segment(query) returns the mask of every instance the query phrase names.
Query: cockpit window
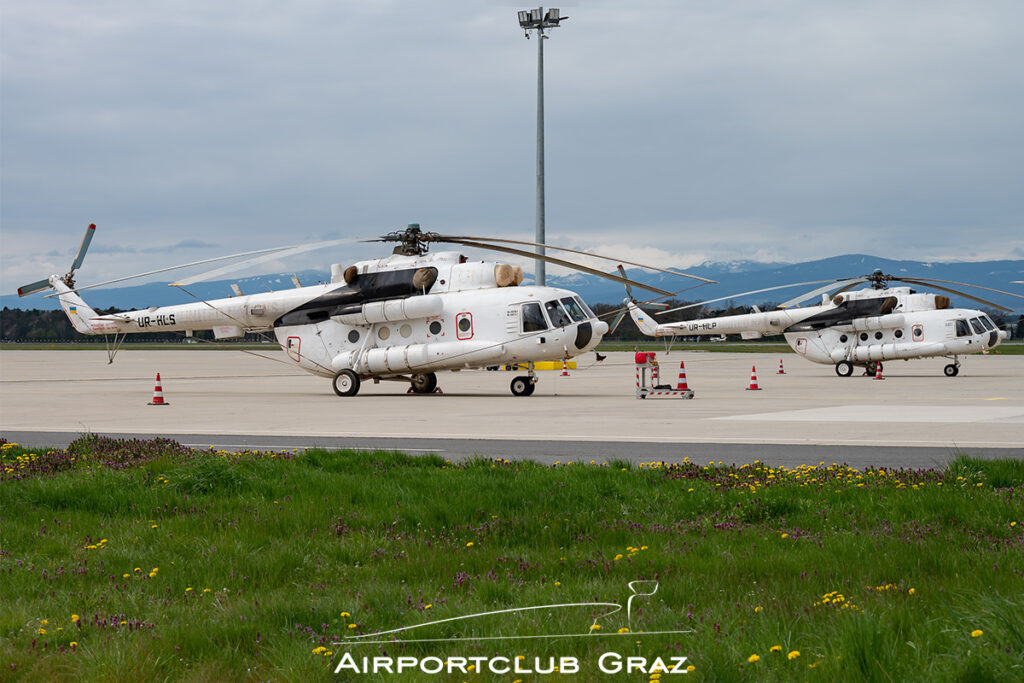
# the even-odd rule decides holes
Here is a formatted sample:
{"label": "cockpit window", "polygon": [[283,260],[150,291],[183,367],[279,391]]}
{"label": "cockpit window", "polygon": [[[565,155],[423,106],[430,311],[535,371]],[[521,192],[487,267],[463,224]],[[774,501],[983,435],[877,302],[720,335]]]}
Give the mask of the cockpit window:
{"label": "cockpit window", "polygon": [[996,329],[994,324],[987,316],[983,315],[980,319],[984,326],[990,331]]}
{"label": "cockpit window", "polygon": [[546,330],[548,327],[539,303],[527,303],[522,306],[522,331],[526,333]]}
{"label": "cockpit window", "polygon": [[573,320],[573,321],[578,322],[586,319],[588,316],[579,305],[574,298],[569,297],[561,299],[561,302],[569,313]]}
{"label": "cockpit window", "polygon": [[568,325],[572,322],[570,317],[560,305],[556,299],[545,303],[545,309],[553,327],[564,327]]}
{"label": "cockpit window", "polygon": [[956,333],[957,337],[971,336],[971,331],[966,319],[956,319]]}
{"label": "cockpit window", "polygon": [[974,318],[969,321],[976,334],[983,334],[986,332],[985,328],[979,318]]}
{"label": "cockpit window", "polygon": [[580,297],[576,296],[577,297],[573,297],[587,315],[588,318],[595,317],[594,313]]}

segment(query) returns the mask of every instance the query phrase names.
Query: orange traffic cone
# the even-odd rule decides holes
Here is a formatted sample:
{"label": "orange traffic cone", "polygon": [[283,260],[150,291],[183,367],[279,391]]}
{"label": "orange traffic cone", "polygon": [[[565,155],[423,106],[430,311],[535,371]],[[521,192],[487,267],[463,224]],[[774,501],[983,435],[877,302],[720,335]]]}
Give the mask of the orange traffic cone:
{"label": "orange traffic cone", "polygon": [[566,359],[563,359],[563,366],[562,371],[560,376],[564,377],[568,377],[570,375],[567,371],[567,363]]}
{"label": "orange traffic cone", "polygon": [[783,361],[784,360],[780,359],[778,372],[776,373],[781,375],[786,374],[783,367]]}
{"label": "orange traffic cone", "polygon": [[680,361],[680,367],[677,388],[675,388],[679,391],[689,391],[685,371],[684,361]]}
{"label": "orange traffic cone", "polygon": [[878,362],[876,365],[876,371],[874,379],[877,380],[883,380],[885,379],[882,374],[882,363]]}
{"label": "orange traffic cone", "polygon": [[169,405],[169,403],[164,401],[162,389],[160,374],[157,372],[153,400],[147,405],[156,405],[160,406]]}
{"label": "orange traffic cone", "polygon": [[748,385],[747,390],[760,390],[757,382],[756,371],[756,367],[752,365],[752,368],[749,386]]}

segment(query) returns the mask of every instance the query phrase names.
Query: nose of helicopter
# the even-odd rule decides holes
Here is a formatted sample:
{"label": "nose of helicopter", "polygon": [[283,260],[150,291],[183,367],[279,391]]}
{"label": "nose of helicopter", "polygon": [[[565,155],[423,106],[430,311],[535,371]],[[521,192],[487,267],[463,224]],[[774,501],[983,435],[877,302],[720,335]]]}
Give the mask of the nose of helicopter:
{"label": "nose of helicopter", "polygon": [[601,337],[608,332],[609,326],[607,322],[598,320],[593,322],[594,332],[595,336]]}

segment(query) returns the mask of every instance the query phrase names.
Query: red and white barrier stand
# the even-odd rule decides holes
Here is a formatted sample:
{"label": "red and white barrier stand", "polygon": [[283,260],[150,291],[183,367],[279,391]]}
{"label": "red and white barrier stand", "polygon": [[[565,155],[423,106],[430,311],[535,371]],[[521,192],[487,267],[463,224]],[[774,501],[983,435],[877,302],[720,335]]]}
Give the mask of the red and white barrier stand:
{"label": "red and white barrier stand", "polygon": [[882,374],[882,363],[877,361],[876,366],[876,371],[875,375],[874,380],[883,380],[885,379]]}
{"label": "red and white barrier stand", "polygon": [[156,405],[160,406],[169,405],[169,403],[164,400],[163,395],[160,374],[157,372],[153,400],[147,405]]}
{"label": "red and white barrier stand", "polygon": [[[694,392],[688,388],[676,389],[658,389],[656,382],[658,366],[654,353],[639,352],[635,354],[636,398],[643,399],[650,397],[667,398],[671,397],[676,398],[690,399],[694,398]],[[685,388],[685,375],[681,366],[680,380],[681,384]],[[651,386],[647,386],[647,373],[649,369],[651,373]]]}
{"label": "red and white barrier stand", "polygon": [[567,360],[563,358],[563,366],[562,371],[560,376],[564,377],[568,377],[570,376],[568,372],[567,371]]}
{"label": "red and white barrier stand", "polygon": [[783,367],[783,360],[781,359],[780,358],[779,367],[777,374],[781,375],[786,374]]}
{"label": "red and white barrier stand", "polygon": [[756,374],[756,367],[752,365],[751,375],[749,383],[747,390],[760,390],[757,379]]}

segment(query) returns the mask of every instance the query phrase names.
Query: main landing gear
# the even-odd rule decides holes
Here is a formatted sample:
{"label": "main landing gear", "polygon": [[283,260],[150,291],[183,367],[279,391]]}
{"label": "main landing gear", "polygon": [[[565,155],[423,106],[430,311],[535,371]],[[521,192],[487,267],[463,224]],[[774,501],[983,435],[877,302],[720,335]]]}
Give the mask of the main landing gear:
{"label": "main landing gear", "polygon": [[360,380],[357,374],[351,370],[347,369],[343,369],[334,376],[332,384],[336,395],[344,397],[353,396],[358,393],[360,386]]}
{"label": "main landing gear", "polygon": [[528,363],[528,375],[515,377],[510,384],[511,393],[515,396],[531,396],[534,392],[537,380],[534,369],[533,363]]}
{"label": "main landing gear", "polygon": [[415,373],[411,375],[410,382],[412,392],[418,394],[429,394],[434,392],[437,387],[437,377],[435,373],[431,372],[429,373]]}
{"label": "main landing gear", "polygon": [[849,377],[852,375],[854,368],[853,364],[848,361],[839,361],[835,366],[835,370],[837,375],[841,377]]}

